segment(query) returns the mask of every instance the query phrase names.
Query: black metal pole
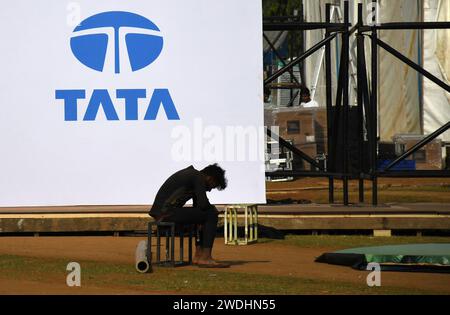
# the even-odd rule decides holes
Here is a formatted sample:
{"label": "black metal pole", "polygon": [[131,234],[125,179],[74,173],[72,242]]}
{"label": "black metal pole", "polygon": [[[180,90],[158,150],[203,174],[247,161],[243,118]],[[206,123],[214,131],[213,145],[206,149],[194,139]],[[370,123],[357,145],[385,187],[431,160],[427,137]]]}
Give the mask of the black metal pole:
{"label": "black metal pole", "polygon": [[169,236],[170,234],[170,230],[168,227],[165,232],[165,239],[166,243],[165,252],[166,256],[165,257],[166,263],[170,261],[170,240]]}
{"label": "black metal pole", "polygon": [[180,227],[180,232],[179,236],[180,244],[180,261],[183,262],[184,262],[184,232],[183,227]]}
{"label": "black metal pole", "polygon": [[263,23],[263,31],[288,31],[311,30],[324,29],[328,28],[332,31],[342,31],[345,25],[342,23],[332,23],[310,22],[306,22],[302,23],[293,21],[294,22],[267,22],[267,21]]}
{"label": "black metal pole", "polygon": [[[342,53],[345,54],[344,60],[344,64],[341,65],[344,69],[343,96],[343,140],[343,152],[342,156],[343,162],[343,170],[346,175],[349,171],[348,159],[349,159],[348,145],[349,127],[349,59],[349,31],[347,27],[342,36],[343,42]],[[349,205],[349,180],[347,176],[344,176],[343,181],[343,198],[345,206]],[[348,26],[349,20],[349,2],[345,0],[344,5],[344,24]]]}
{"label": "black metal pole", "polygon": [[159,227],[160,226],[156,225],[156,233],[157,245],[156,258],[156,262],[159,264],[161,261],[161,252],[160,254],[161,246],[161,236],[160,232]]}
{"label": "black metal pole", "polygon": [[299,96],[300,92],[301,91],[297,91],[291,98],[288,104],[287,103],[287,107],[292,107],[294,105],[295,99]]}
{"label": "black metal pole", "polygon": [[322,171],[324,170],[323,166],[322,166],[309,156],[299,149],[292,145],[288,142],[276,134],[269,128],[267,128],[266,131],[268,136],[273,139],[278,141],[280,145],[286,148],[296,155],[308,162],[308,163]]}
{"label": "black metal pole", "polygon": [[380,25],[372,26],[364,26],[361,31],[369,31],[374,28],[377,30],[397,30],[420,29],[450,29],[450,22],[402,22],[384,23]]}
{"label": "black metal pole", "polygon": [[[335,110],[340,111],[342,106],[343,106],[342,102],[343,96],[343,92],[344,72],[345,72],[343,66],[345,62],[345,54],[341,53],[339,64],[339,70],[337,86],[336,97],[335,106],[336,106]],[[340,115],[336,116],[335,120],[339,118],[340,120]]]}
{"label": "black metal pole", "polygon": [[188,261],[190,266],[192,263],[192,253],[193,245],[192,247],[193,235],[193,231],[196,231],[196,226],[194,225],[190,225],[189,228],[188,245]]}
{"label": "black metal pole", "polygon": [[151,248],[152,242],[152,222],[150,222],[149,224],[148,222],[147,237],[147,260],[150,267],[151,269],[152,263],[152,252]]}
{"label": "black metal pole", "polygon": [[274,81],[284,73],[295,66],[308,57],[313,54],[326,44],[326,43],[331,41],[332,40],[336,37],[336,32],[318,43],[314,46],[308,50],[302,55],[292,61],[284,67],[273,74],[268,78],[264,81],[264,85],[267,85]]}
{"label": "black metal pole", "polygon": [[174,268],[175,266],[175,224],[173,224],[170,231],[171,233],[171,242],[170,246],[171,250],[170,254],[171,258],[171,263]]}
{"label": "black metal pole", "polygon": [[447,84],[426,70],[422,68],[422,67],[403,55],[386,43],[377,38],[376,39],[376,43],[381,47],[414,69],[442,88],[444,89],[448,92],[450,92],[450,85]]}
{"label": "black metal pole", "polygon": [[[359,147],[359,159],[358,164],[360,176],[359,181],[359,202],[362,203],[364,202],[364,180],[363,175],[364,171],[363,167],[364,153],[364,128],[363,93],[363,88],[361,83],[363,79],[364,75],[362,73],[362,59],[365,58],[364,51],[364,37],[358,30],[357,37],[357,95],[358,111]],[[363,25],[363,6],[360,2],[358,5],[358,28]]]}
{"label": "black metal pole", "polygon": [[[263,34],[263,36],[266,41],[271,49],[275,54],[278,59],[282,62],[283,66],[285,66],[287,65],[285,61],[284,61],[282,57],[278,52],[276,48],[270,40],[266,35],[267,34]],[[287,70],[291,73],[291,75],[295,81],[296,83],[300,85],[300,83],[295,76],[292,69]]]}
{"label": "black metal pole", "polygon": [[331,151],[333,154],[332,160],[332,164],[334,167],[333,171],[337,170],[337,159],[338,153],[337,155],[338,150],[339,138],[338,136],[343,124],[342,119],[342,99],[343,91],[344,71],[343,64],[345,63],[344,59],[346,54],[341,53],[339,64],[339,72],[337,84],[336,97],[336,102],[334,108],[333,114],[332,133],[333,139]]}
{"label": "black metal pole", "polygon": [[[329,41],[325,46],[325,57],[326,79],[326,95],[327,117],[327,163],[328,167],[327,170],[334,170],[333,162],[335,158],[332,152],[332,147],[333,135],[331,131],[332,129],[332,121],[331,117],[332,113],[332,90],[331,51],[331,44]],[[334,203],[334,179],[331,175],[329,178],[329,203],[332,204]],[[331,4],[327,3],[326,6],[326,22],[329,23],[331,22]],[[330,35],[328,28],[326,31],[326,38]]]}
{"label": "black metal pole", "polygon": [[377,29],[373,27],[372,34],[372,57],[371,55],[372,63],[371,67],[372,69],[372,87],[371,92],[372,96],[370,116],[371,122],[371,134],[370,138],[371,152],[372,185],[372,204],[377,207],[378,203],[378,191],[377,186],[378,182],[377,177],[377,124],[378,120],[377,114],[378,98],[377,100],[378,84],[378,64]]}

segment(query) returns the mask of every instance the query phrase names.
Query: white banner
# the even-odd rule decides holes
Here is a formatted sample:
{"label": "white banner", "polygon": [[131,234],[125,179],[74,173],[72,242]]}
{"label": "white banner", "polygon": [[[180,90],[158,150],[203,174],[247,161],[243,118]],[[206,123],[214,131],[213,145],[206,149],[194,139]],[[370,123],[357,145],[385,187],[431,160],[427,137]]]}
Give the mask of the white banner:
{"label": "white banner", "polygon": [[15,0],[3,3],[0,12],[0,35],[2,43],[0,53],[0,206],[115,205],[144,205],[152,203],[157,191],[167,177],[176,171],[191,165],[199,169],[216,162],[226,170],[229,184],[225,192],[210,192],[210,201],[216,203],[265,203],[262,50],[262,9],[260,0],[150,0],[142,1],[84,0],[78,1],[42,0]]}

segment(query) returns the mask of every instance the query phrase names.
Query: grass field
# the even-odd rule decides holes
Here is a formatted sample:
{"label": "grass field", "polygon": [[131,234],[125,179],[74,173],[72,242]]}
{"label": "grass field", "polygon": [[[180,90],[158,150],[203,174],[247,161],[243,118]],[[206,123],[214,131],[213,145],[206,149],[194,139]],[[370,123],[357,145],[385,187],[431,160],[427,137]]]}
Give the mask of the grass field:
{"label": "grass field", "polygon": [[[384,285],[378,288],[369,288],[364,281],[369,272],[352,270],[351,268],[314,263],[314,257],[326,250],[363,246],[391,244],[448,242],[450,238],[440,237],[406,237],[376,238],[364,236],[304,236],[288,235],[285,240],[273,240],[265,239],[254,245],[241,247],[217,245],[219,258],[226,257],[231,259],[232,267],[224,270],[201,269],[192,266],[177,268],[154,267],[154,273],[138,274],[134,268],[132,253],[134,248],[129,245],[138,242],[137,238],[111,238],[107,240],[93,238],[79,242],[74,238],[63,238],[47,243],[45,238],[24,238],[9,240],[32,245],[37,250],[31,250],[19,252],[3,244],[9,238],[0,238],[0,293],[12,293],[43,294],[41,293],[88,294],[228,294],[382,294],[450,294],[450,274],[427,274],[387,273],[383,274]],[[100,253],[99,259],[75,253],[67,255],[56,249],[66,243],[69,247],[78,243],[82,247],[91,242],[112,247]],[[82,288],[69,288],[65,286],[65,280],[68,273],[65,266],[71,261],[77,261],[82,267]],[[130,257],[114,258],[111,253],[120,253],[124,249]],[[39,251],[40,243],[49,245],[45,254]],[[417,285],[421,280],[425,286]],[[81,254],[83,248],[79,248]]]}
{"label": "grass field", "polygon": [[[130,265],[82,261],[83,270],[82,285],[86,286],[112,288],[125,290],[166,292],[184,294],[312,294],[424,294],[431,293],[424,290],[409,289],[392,287],[384,288],[370,288],[365,285],[356,285],[351,283],[279,276],[245,274],[234,272],[217,272],[205,270],[189,270],[162,268],[156,268],[152,274],[138,275]],[[67,274],[62,267],[68,262],[64,260],[48,259],[3,255],[0,259],[0,268],[3,272],[13,276],[17,280],[29,280],[37,282],[50,283],[58,279],[63,282]]]}

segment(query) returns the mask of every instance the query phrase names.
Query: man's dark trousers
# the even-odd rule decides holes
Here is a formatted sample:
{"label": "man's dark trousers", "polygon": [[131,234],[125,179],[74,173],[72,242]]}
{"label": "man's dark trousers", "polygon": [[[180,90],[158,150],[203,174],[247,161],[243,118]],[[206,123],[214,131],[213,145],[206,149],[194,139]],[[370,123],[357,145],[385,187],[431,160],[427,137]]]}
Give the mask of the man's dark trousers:
{"label": "man's dark trousers", "polygon": [[202,228],[200,242],[198,245],[204,248],[212,248],[214,241],[216,233],[218,220],[218,212],[215,206],[211,205],[211,207],[204,209],[196,207],[186,207],[174,208],[169,210],[171,214],[163,219],[162,222],[173,222],[177,224],[198,224],[202,225]]}

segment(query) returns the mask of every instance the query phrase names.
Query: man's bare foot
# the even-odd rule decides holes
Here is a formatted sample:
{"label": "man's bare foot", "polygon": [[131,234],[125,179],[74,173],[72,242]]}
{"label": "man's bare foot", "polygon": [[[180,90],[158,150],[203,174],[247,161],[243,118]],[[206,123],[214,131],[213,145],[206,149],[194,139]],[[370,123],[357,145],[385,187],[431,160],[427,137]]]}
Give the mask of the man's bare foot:
{"label": "man's bare foot", "polygon": [[203,268],[226,268],[230,267],[230,265],[226,263],[222,263],[215,261],[212,257],[212,248],[202,248],[201,251],[202,255],[198,261],[197,259],[197,263],[198,267]]}
{"label": "man's bare foot", "polygon": [[192,260],[192,264],[195,265],[197,265],[201,259],[201,257],[196,255],[195,255]]}
{"label": "man's bare foot", "polygon": [[200,260],[201,260],[204,254],[201,247],[200,246],[196,246],[195,254],[192,260],[193,265],[197,265]]}

